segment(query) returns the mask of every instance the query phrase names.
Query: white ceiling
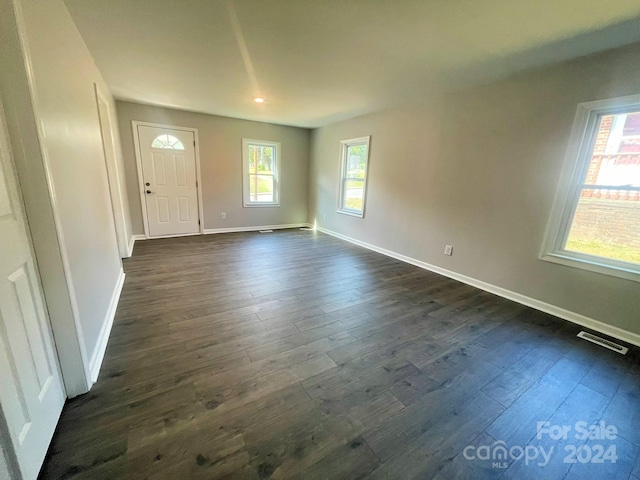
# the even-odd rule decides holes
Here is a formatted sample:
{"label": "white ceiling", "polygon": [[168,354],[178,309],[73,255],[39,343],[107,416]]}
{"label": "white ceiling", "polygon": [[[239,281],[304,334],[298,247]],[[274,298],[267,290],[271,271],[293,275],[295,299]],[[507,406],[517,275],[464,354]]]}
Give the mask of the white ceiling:
{"label": "white ceiling", "polygon": [[[312,128],[406,102],[417,101],[440,89],[482,82],[521,70],[603,50],[640,40],[640,0],[132,0],[64,0],[115,98],[201,112]],[[256,95],[267,99],[261,106],[252,101]]]}

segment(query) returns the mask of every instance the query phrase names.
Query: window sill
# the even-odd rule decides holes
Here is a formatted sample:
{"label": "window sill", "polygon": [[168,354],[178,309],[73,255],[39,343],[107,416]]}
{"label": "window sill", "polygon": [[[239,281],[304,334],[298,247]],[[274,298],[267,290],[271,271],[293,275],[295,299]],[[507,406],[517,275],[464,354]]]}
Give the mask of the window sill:
{"label": "window sill", "polygon": [[364,216],[364,212],[360,212],[345,210],[338,209],[337,212],[337,213],[350,216],[359,218],[363,218]]}
{"label": "window sill", "polygon": [[625,279],[640,282],[640,265],[636,269],[631,265],[628,267],[608,263],[605,259],[601,259],[597,257],[586,256],[582,257],[567,251],[557,251],[544,254],[540,257],[541,260],[594,272]]}
{"label": "window sill", "polygon": [[259,207],[278,207],[281,205],[278,203],[244,203],[243,206],[248,208]]}

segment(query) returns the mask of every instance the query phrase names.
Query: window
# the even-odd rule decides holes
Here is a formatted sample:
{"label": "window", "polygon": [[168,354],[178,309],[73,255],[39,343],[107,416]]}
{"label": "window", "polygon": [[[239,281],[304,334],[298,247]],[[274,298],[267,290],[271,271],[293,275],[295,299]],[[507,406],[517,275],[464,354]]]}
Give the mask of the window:
{"label": "window", "polygon": [[364,217],[365,200],[367,177],[370,137],[364,137],[342,141],[342,161],[341,176],[340,195],[338,212],[359,217]]}
{"label": "window", "polygon": [[279,181],[280,143],[255,140],[243,139],[243,184],[244,206],[279,206]]}
{"label": "window", "polygon": [[155,138],[152,143],[152,148],[168,149],[181,150],[185,150],[183,143],[177,138],[171,135],[166,134],[162,134]]}
{"label": "window", "polygon": [[542,259],[612,275],[640,281],[640,95],[581,104],[578,109],[571,140],[542,255]]}

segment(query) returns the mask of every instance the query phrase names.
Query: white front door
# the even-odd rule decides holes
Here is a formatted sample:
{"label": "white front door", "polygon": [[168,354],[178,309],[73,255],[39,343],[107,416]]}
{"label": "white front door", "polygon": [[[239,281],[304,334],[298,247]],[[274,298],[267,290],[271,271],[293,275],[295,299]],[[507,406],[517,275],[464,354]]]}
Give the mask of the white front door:
{"label": "white front door", "polygon": [[0,104],[0,400],[23,478],[29,480],[36,478],[45,456],[65,401],[65,393],[55,351],[52,333],[44,305],[38,272],[35,264],[14,168],[2,108]]}
{"label": "white front door", "polygon": [[195,139],[193,131],[137,125],[140,152],[143,195],[146,207],[146,219],[149,236],[166,236],[200,233],[195,152]]}

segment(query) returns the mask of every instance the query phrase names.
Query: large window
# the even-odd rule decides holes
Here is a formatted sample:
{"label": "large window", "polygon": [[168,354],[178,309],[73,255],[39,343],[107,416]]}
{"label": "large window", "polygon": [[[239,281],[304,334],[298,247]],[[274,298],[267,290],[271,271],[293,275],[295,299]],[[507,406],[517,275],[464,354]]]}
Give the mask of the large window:
{"label": "large window", "polygon": [[280,143],[255,140],[243,139],[243,188],[244,206],[279,206],[279,195]]}
{"label": "large window", "polygon": [[543,252],[543,259],[613,275],[640,281],[640,95],[616,99],[586,103],[579,106],[570,146]]}
{"label": "large window", "polygon": [[342,164],[341,175],[340,196],[338,212],[351,215],[362,217],[364,216],[368,163],[370,138],[369,136],[342,141]]}

